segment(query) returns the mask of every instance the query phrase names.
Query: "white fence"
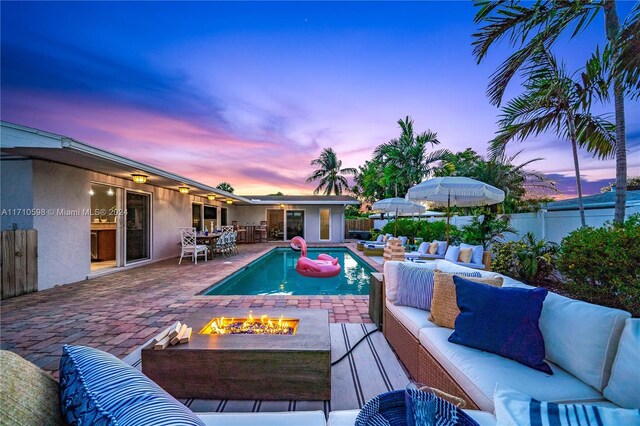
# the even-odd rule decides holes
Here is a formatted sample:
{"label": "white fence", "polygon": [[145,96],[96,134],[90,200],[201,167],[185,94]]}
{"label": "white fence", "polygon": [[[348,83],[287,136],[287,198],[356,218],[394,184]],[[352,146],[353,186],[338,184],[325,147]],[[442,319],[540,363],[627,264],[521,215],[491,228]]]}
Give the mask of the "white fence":
{"label": "white fence", "polygon": [[[543,210],[537,213],[522,213],[510,215],[511,221],[511,226],[517,230],[517,234],[505,234],[505,240],[509,241],[514,240],[518,240],[528,232],[532,232],[537,239],[544,239],[551,242],[560,243],[562,239],[572,231],[580,227],[580,220],[579,211],[547,211]],[[585,211],[586,224],[589,226],[598,227],[602,226],[605,222],[613,220],[614,214],[614,209],[594,209]],[[470,222],[472,216],[453,216],[450,223],[460,228]],[[626,217],[640,212],[640,205],[627,206]],[[381,229],[388,220],[374,220],[374,228]],[[439,220],[446,220],[446,218],[440,217],[425,219],[431,222]]]}

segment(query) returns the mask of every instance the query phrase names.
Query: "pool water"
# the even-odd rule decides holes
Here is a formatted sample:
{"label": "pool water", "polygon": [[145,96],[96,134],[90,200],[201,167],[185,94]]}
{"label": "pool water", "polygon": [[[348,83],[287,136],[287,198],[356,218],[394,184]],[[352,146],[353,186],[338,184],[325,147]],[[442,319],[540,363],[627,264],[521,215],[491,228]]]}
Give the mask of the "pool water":
{"label": "pool water", "polygon": [[369,274],[376,271],[347,248],[309,248],[307,254],[309,258],[314,259],[321,253],[325,253],[333,257],[337,257],[342,268],[341,272],[338,276],[330,278],[311,278],[302,276],[296,272],[295,267],[300,254],[289,248],[277,248],[272,250],[247,266],[204,292],[205,295],[369,295]]}

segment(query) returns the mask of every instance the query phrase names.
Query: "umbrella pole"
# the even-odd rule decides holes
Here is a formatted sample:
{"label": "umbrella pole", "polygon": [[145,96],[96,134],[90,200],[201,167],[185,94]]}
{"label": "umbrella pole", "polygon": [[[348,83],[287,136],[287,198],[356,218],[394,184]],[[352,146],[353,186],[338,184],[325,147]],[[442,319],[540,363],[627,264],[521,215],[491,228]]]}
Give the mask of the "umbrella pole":
{"label": "umbrella pole", "polygon": [[397,229],[398,213],[398,207],[396,210],[395,218],[394,223],[395,221],[394,236],[395,237],[397,237]]}
{"label": "umbrella pole", "polygon": [[447,219],[446,234],[446,238],[447,248],[449,245],[450,223],[450,195],[449,193],[447,204]]}

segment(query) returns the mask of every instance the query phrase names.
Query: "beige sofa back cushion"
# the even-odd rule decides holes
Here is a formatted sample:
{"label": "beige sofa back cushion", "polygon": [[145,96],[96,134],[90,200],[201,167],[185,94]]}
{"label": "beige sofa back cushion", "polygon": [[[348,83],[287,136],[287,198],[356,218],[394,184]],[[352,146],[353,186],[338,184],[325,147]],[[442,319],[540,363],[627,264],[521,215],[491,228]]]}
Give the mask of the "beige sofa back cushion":
{"label": "beige sofa back cushion", "polygon": [[618,350],[612,367],[611,376],[609,381],[603,392],[604,396],[611,401],[622,407],[640,409],[640,319],[634,318],[626,320],[624,329],[621,336]]}
{"label": "beige sofa back cushion", "polygon": [[626,319],[632,316],[627,312],[575,300],[549,292],[544,302],[539,324],[545,342],[546,358],[601,392],[608,382],[620,338]]}
{"label": "beige sofa back cushion", "polygon": [[61,415],[58,383],[35,365],[10,351],[0,350],[0,408],[1,414],[0,425],[38,425],[42,426],[55,425],[65,425]]}

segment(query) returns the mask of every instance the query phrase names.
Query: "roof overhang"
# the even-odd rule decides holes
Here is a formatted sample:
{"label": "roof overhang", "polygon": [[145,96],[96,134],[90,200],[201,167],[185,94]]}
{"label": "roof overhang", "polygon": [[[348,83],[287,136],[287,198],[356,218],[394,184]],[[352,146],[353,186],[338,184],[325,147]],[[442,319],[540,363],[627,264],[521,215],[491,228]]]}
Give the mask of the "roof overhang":
{"label": "roof overhang", "polygon": [[138,173],[148,175],[147,184],[177,191],[179,186],[189,186],[191,195],[206,197],[209,193],[227,199],[231,199],[239,205],[252,203],[248,199],[184,177],[86,144],[71,138],[10,123],[2,122],[2,129],[0,149],[2,160],[26,158],[36,159],[64,164],[124,179],[131,180],[131,174]]}
{"label": "roof overhang", "polygon": [[304,200],[294,200],[289,201],[287,200],[264,200],[253,198],[248,200],[254,205],[278,205],[282,204],[289,205],[357,205],[361,203],[356,200],[338,200],[324,201],[316,199]]}

